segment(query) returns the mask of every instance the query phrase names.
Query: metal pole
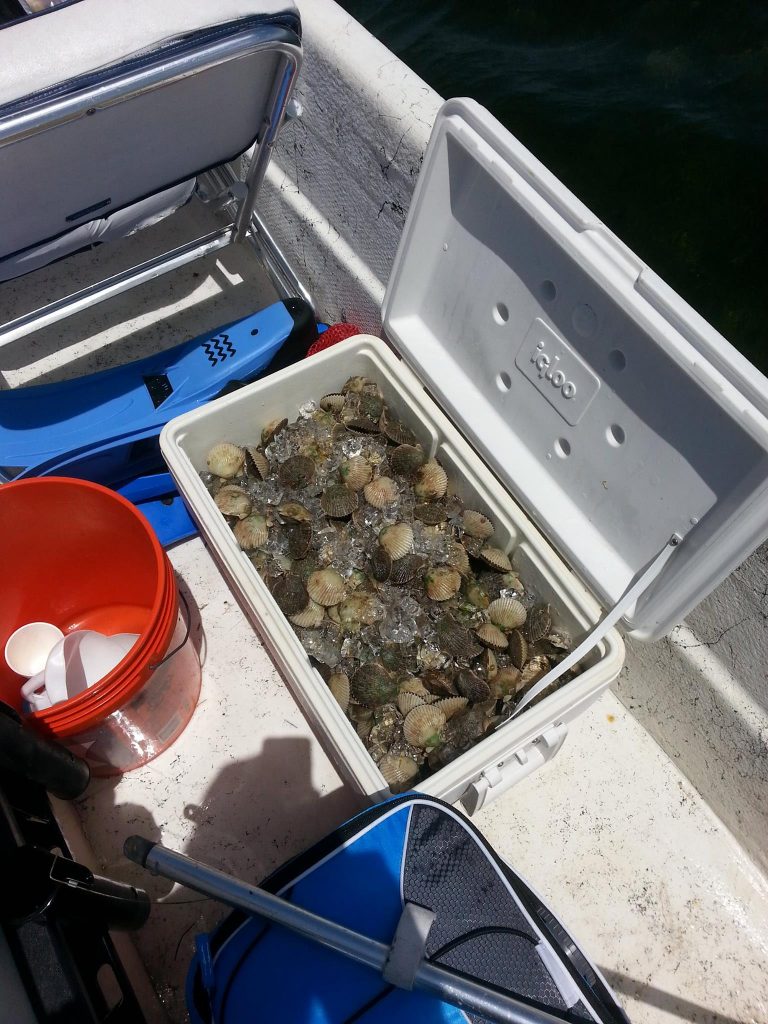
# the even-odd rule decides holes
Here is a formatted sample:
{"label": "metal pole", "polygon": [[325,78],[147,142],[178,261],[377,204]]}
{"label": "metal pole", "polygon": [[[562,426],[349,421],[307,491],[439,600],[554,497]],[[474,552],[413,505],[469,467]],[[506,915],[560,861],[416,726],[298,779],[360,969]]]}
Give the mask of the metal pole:
{"label": "metal pole", "polygon": [[[288,902],[281,898],[139,836],[132,836],[125,841],[124,852],[129,859],[160,875],[250,914],[256,914],[382,973],[391,948],[386,945]],[[413,987],[498,1024],[562,1024],[562,1019],[527,1005],[437,965],[423,962],[417,970]]]}

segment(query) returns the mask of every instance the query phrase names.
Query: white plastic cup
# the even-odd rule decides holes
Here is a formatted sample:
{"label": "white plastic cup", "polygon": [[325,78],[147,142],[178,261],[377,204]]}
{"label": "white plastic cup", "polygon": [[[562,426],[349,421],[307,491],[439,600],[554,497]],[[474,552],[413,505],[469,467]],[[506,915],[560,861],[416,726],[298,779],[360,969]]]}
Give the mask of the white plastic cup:
{"label": "white plastic cup", "polygon": [[138,634],[119,634],[113,637],[107,637],[100,633],[88,630],[81,630],[70,633],[59,642],[51,652],[45,667],[45,690],[52,705],[76,696],[105,677],[124,657],[137,638]]}
{"label": "white plastic cup", "polygon": [[32,711],[40,711],[49,708],[51,704],[45,685],[45,672],[40,672],[28,680],[21,688],[22,699],[27,703]]}
{"label": "white plastic cup", "polygon": [[63,632],[53,624],[45,622],[32,622],[20,627],[11,634],[5,645],[4,656],[9,667],[20,676],[33,677],[44,671],[48,657],[52,650],[63,637]]}

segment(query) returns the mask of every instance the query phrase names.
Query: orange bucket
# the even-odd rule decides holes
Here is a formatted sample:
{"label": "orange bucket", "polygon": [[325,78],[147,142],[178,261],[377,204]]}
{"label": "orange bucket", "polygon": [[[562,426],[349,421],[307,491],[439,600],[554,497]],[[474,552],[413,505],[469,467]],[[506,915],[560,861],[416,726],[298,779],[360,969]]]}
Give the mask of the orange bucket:
{"label": "orange bucket", "polygon": [[[107,676],[75,697],[26,717],[42,733],[52,736],[89,760],[94,775],[115,774],[140,766],[166,749],[186,727],[199,697],[201,677],[200,662],[179,608],[179,597],[172,566],[145,518],[123,497],[99,485],[79,480],[47,477],[0,486],[0,558],[4,579],[0,604],[0,652],[11,633],[27,622],[47,620],[66,633],[87,628],[109,635],[126,632],[140,635],[133,647]],[[0,698],[22,712],[21,678],[0,658]]]}

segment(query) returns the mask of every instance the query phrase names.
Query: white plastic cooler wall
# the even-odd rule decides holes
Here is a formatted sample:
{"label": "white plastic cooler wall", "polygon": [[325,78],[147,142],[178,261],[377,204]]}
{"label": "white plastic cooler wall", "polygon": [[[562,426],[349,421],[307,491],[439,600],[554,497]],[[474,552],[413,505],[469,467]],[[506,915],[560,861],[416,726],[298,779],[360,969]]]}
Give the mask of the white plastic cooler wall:
{"label": "white plastic cooler wall", "polygon": [[[386,790],[385,781],[315,668],[248,557],[241,551],[231,531],[200,479],[211,446],[221,440],[252,444],[265,423],[279,417],[295,418],[302,403],[338,389],[349,375],[358,373],[374,377],[384,390],[385,399],[449,473],[450,489],[489,515],[496,524],[496,542],[511,553],[513,561],[541,597],[552,602],[559,626],[578,634],[599,618],[598,606],[428,396],[412,373],[378,338],[360,336],[170,422],[161,436],[162,452],[209,547],[250,614],[292,690],[339,770],[371,799],[379,799]],[[588,661],[589,669],[420,784],[419,789],[453,802],[466,795],[470,811],[490,800],[555,754],[564,739],[567,723],[584,710],[618,676],[625,651],[619,633],[611,630],[599,650]]]}

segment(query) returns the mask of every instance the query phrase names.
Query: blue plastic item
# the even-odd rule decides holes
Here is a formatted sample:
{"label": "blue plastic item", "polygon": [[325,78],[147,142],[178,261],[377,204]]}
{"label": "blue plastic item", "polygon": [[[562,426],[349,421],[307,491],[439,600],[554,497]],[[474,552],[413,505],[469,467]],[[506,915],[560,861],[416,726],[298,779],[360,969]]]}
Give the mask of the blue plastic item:
{"label": "blue plastic item", "polygon": [[318,332],[309,307],[297,298],[277,302],[266,309],[151,357],[73,380],[0,392],[0,482],[25,476],[69,475],[113,486],[164,467],[156,440],[167,421],[263,374],[302,358]]}
{"label": "blue plastic item", "polygon": [[157,473],[139,477],[119,488],[118,492],[137,507],[146,517],[164,548],[197,535],[197,528],[176,488],[175,482],[169,473]]}

